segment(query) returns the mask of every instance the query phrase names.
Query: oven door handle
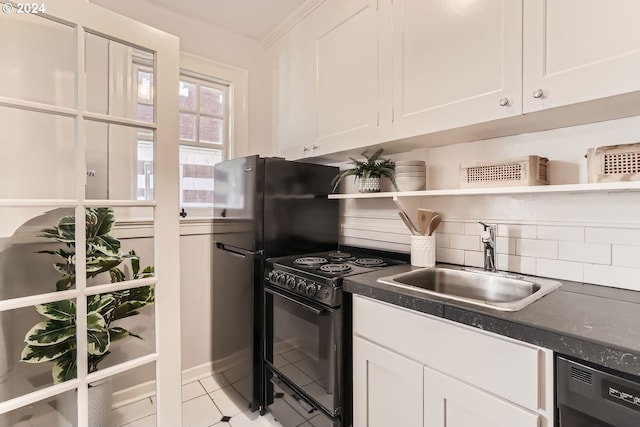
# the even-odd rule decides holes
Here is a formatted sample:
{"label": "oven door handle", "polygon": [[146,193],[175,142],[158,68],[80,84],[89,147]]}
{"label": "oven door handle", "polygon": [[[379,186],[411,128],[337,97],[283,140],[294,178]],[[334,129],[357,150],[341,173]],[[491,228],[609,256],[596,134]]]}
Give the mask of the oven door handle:
{"label": "oven door handle", "polygon": [[266,287],[265,291],[271,294],[282,298],[297,305],[302,307],[307,310],[312,312],[317,315],[321,315],[330,311],[326,308],[317,306],[294,298],[278,291],[274,289]]}

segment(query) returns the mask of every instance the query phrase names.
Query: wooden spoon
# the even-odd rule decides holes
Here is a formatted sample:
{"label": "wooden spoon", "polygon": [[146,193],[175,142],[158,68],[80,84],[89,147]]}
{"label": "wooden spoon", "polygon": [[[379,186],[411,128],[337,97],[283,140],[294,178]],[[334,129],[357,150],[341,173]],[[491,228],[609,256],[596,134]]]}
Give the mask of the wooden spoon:
{"label": "wooden spoon", "polygon": [[405,211],[401,211],[400,210],[399,215],[411,233],[413,235],[417,235],[418,233],[416,228],[408,216]]}
{"label": "wooden spoon", "polygon": [[429,225],[428,230],[428,235],[431,236],[435,231],[439,225],[442,219],[440,215],[436,213],[437,214],[434,214]]}
{"label": "wooden spoon", "polygon": [[433,214],[433,210],[420,208],[418,211],[418,230],[421,235],[425,235],[431,221]]}

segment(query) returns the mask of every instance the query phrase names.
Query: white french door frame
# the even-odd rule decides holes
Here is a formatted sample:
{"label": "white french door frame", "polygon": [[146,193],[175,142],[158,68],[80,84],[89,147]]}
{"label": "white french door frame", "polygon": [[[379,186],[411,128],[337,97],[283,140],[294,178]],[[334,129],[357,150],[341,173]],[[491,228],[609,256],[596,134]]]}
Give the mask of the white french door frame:
{"label": "white french door frame", "polygon": [[[0,105],[15,108],[75,118],[75,199],[0,199],[0,207],[66,207],[75,209],[76,227],[76,289],[0,301],[0,312],[42,303],[75,298],[77,307],[77,379],[50,386],[0,403],[0,415],[76,388],[78,392],[78,426],[88,426],[88,383],[152,363],[156,365],[157,425],[178,426],[182,424],[181,403],[179,231],[179,219],[178,116],[179,38],[82,0],[47,0],[45,4],[47,18],[69,26],[75,29],[76,69],[76,108],[61,107],[16,99],[0,97]],[[85,195],[86,173],[86,125],[89,120],[153,130],[155,142],[155,201],[120,200],[87,200]],[[90,33],[154,53],[154,84],[155,124],[86,111],[87,99],[85,68],[85,33]],[[154,277],[89,287],[86,282],[85,208],[102,207],[145,207],[154,209]],[[90,374],[87,373],[86,297],[103,292],[147,285],[155,285],[155,352]]]}

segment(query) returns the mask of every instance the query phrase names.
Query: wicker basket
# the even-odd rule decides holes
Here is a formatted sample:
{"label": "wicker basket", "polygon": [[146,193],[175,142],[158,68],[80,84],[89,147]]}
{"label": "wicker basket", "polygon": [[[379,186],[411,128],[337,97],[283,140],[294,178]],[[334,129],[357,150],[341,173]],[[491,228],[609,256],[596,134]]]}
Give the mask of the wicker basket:
{"label": "wicker basket", "polygon": [[523,186],[544,185],[549,184],[548,158],[532,155],[530,156],[507,160],[470,163],[463,163],[460,167],[460,188],[467,188],[494,187],[509,186]]}
{"label": "wicker basket", "polygon": [[636,181],[640,181],[640,143],[627,144],[595,147],[588,149],[587,153],[588,171],[588,179],[590,183],[605,182]]}

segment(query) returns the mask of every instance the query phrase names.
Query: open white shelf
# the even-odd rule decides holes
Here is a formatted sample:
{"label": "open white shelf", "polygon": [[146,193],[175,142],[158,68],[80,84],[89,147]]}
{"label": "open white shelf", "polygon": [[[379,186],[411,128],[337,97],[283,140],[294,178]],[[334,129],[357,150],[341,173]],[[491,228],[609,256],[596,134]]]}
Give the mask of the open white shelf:
{"label": "open white shelf", "polygon": [[462,196],[487,195],[496,195],[550,193],[548,194],[569,193],[617,192],[632,191],[640,191],[640,181],[632,182],[616,182],[581,184],[551,185],[533,186],[460,189],[425,190],[419,191],[395,192],[364,193],[332,194],[328,196],[331,199],[360,199],[383,198],[412,197]]}

